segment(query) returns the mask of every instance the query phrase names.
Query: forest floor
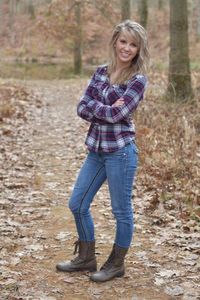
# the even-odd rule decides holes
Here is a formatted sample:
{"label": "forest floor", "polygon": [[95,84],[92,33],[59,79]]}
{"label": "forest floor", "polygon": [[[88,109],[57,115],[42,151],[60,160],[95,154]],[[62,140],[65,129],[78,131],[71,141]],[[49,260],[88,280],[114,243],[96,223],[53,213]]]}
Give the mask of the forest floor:
{"label": "forest floor", "polygon": [[[14,105],[15,97],[20,98],[18,112],[15,111],[15,118],[6,118],[0,124],[1,141],[0,148],[1,162],[0,187],[1,191],[0,206],[0,226],[1,230],[0,245],[0,300],[15,300],[19,299],[34,300],[72,300],[79,299],[166,300],[170,299],[193,300],[200,299],[199,287],[200,277],[199,242],[200,236],[196,223],[192,220],[183,227],[182,221],[173,212],[174,207],[166,211],[162,206],[156,207],[154,214],[149,216],[145,211],[148,199],[139,180],[136,185],[134,203],[136,228],[133,243],[126,260],[126,276],[101,284],[97,284],[90,281],[88,272],[81,272],[69,274],[56,272],[55,266],[59,261],[71,259],[73,255],[73,244],[77,238],[73,218],[67,206],[67,201],[71,193],[76,176],[87,152],[84,143],[86,132],[88,125],[76,116],[76,106],[78,99],[86,84],[86,80],[44,81],[23,81],[7,82],[5,86],[5,95],[7,86],[15,86],[10,93]],[[98,193],[92,206],[96,233],[98,267],[102,264],[111,250],[114,236],[114,220],[111,213],[108,190],[106,183]],[[164,222],[160,217],[163,213],[168,218],[168,222]]]}

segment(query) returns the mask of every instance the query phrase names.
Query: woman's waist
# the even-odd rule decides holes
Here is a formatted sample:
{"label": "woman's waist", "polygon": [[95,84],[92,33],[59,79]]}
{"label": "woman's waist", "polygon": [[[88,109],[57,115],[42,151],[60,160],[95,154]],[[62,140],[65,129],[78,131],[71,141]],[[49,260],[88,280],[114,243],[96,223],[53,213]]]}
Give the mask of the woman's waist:
{"label": "woman's waist", "polygon": [[103,131],[107,131],[107,130],[111,131],[115,131],[117,130],[122,131],[133,130],[135,126],[134,125],[133,123],[128,121],[127,122],[123,121],[125,122],[111,123],[102,124],[96,123],[91,123],[91,127],[92,127],[103,130]]}

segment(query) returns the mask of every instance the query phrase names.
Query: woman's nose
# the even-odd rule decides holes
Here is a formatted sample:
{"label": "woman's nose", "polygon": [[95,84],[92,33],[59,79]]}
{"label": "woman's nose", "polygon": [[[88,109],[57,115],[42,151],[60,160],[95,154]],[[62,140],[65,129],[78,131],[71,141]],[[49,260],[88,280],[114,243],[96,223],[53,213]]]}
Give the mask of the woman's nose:
{"label": "woman's nose", "polygon": [[125,50],[129,51],[129,44],[126,44],[125,46]]}

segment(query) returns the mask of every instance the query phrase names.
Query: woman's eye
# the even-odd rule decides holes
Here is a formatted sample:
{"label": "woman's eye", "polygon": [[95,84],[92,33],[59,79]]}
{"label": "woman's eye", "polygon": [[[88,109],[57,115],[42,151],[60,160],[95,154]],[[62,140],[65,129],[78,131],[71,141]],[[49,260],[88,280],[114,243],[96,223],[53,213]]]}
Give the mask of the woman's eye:
{"label": "woman's eye", "polygon": [[124,40],[120,40],[120,42],[124,44],[125,43],[127,42]]}

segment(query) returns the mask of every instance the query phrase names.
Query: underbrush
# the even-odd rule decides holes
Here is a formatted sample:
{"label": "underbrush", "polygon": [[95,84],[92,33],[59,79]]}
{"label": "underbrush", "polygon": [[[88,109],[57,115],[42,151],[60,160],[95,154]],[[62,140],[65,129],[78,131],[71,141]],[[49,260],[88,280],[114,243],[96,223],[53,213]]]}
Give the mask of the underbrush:
{"label": "underbrush", "polygon": [[13,83],[5,82],[7,83],[0,83],[0,124],[2,123],[15,124],[16,120],[24,122],[28,120],[26,115],[28,112],[28,107],[31,105],[35,105],[35,107],[41,107],[41,101],[35,97],[30,93],[23,87],[19,85],[17,85]]}
{"label": "underbrush", "polygon": [[14,114],[15,110],[14,106],[12,102],[13,90],[12,88],[5,85],[0,85],[0,121],[1,121],[5,118],[9,118]]}
{"label": "underbrush", "polygon": [[[136,115],[137,133],[137,140],[140,150],[140,167],[138,175],[140,184],[143,185],[146,191],[150,191],[152,195],[150,205],[154,208],[161,202],[166,206],[170,203],[177,207],[182,218],[192,218],[198,221],[200,220],[200,148],[199,149],[200,141],[199,137],[200,129],[200,93],[196,90],[194,100],[183,103],[182,102],[172,103],[164,101],[164,94],[166,89],[167,77],[162,74],[150,74],[151,81],[145,98]],[[194,74],[193,82],[198,82],[197,77],[200,75]]]}

